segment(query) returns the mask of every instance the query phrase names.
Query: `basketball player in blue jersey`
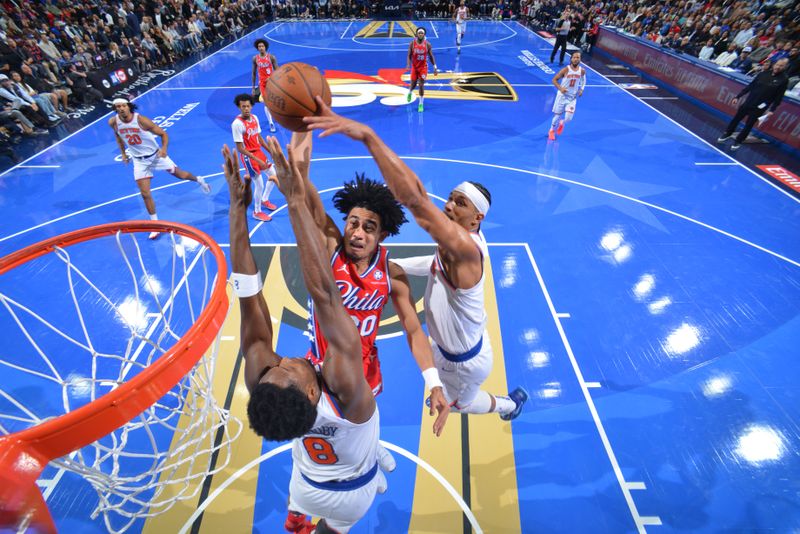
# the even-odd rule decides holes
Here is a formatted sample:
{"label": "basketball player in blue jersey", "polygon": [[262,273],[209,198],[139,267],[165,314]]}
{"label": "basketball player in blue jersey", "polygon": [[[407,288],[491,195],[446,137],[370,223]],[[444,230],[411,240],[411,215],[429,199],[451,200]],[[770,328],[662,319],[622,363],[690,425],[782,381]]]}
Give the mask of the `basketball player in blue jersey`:
{"label": "basketball player in blue jersey", "polygon": [[586,83],[586,72],[580,65],[581,59],[581,52],[574,52],[571,57],[569,64],[558,72],[551,81],[558,91],[552,110],[554,114],[548,134],[549,140],[555,140],[557,135],[562,135],[565,123],[572,120],[576,108],[577,98],[582,96]]}
{"label": "basketball player in blue jersey", "polygon": [[268,440],[292,440],[293,465],[289,494],[289,508],[296,520],[285,525],[290,532],[310,532],[313,526],[306,520],[305,515],[320,516],[315,533],[346,533],[369,510],[376,493],[383,493],[387,487],[384,475],[378,468],[379,412],[372,392],[363,374],[360,335],[344,307],[330,268],[328,253],[306,204],[302,178],[290,148],[288,163],[275,138],[268,138],[269,150],[276,168],[280,189],[286,197],[290,219],[297,241],[301,272],[328,342],[325,367],[319,372],[303,357],[281,357],[274,351],[271,316],[262,292],[263,281],[251,251],[247,223],[248,205],[252,202],[251,179],[241,180],[236,159],[227,146],[223,148],[225,174],[230,194],[230,256],[233,273],[231,277],[241,310],[241,347],[245,362],[245,384],[250,394],[247,410],[250,426],[256,434]]}
{"label": "basketball player in blue jersey", "polygon": [[407,207],[421,227],[428,232],[438,245],[434,255],[394,261],[409,275],[427,276],[428,281],[424,299],[426,322],[433,344],[434,360],[445,389],[445,395],[455,411],[473,414],[498,413],[504,421],[518,417],[529,395],[523,388],[517,388],[507,396],[492,395],[480,388],[491,372],[493,356],[486,326],[487,320],[484,303],[485,259],[489,250],[479,228],[491,206],[491,196],[483,185],[471,182],[462,182],[450,194],[443,211],[435,207],[415,173],[366,125],[337,115],[318,98],[321,114],[303,119],[311,130],[321,130],[321,137],[341,133],[365,145],[375,160],[387,184],[401,204]]}

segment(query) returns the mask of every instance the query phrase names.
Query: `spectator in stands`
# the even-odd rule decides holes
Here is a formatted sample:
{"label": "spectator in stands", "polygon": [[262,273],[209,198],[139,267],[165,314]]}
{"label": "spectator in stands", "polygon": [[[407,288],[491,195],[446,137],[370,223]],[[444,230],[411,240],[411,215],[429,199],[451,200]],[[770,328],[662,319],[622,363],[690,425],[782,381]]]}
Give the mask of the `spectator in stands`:
{"label": "spectator in stands", "polygon": [[50,93],[39,93],[32,87],[24,82],[20,73],[16,71],[11,71],[11,80],[14,86],[15,93],[20,94],[27,94],[37,105],[42,111],[50,122],[54,124],[59,122],[68,115],[57,109],[58,101],[54,94]]}
{"label": "spectator in stands", "polygon": [[55,124],[56,121],[51,121],[39,107],[30,95],[14,85],[11,79],[6,74],[0,74],[0,100],[4,106],[10,104],[11,108],[20,112],[31,122],[41,127],[49,127]]}
{"label": "spectator in stands", "polygon": [[729,64],[729,67],[745,74],[749,73],[752,68],[753,63],[749,56],[753,49],[749,46],[745,46],[742,50],[740,55]]}
{"label": "spectator in stands", "polygon": [[788,61],[789,61],[786,72],[788,77],[791,79],[800,76],[800,43],[795,43],[795,45],[791,48],[787,57]]}
{"label": "spectator in stands", "polygon": [[21,71],[22,81],[40,93],[49,93],[51,100],[55,97],[53,103],[56,108],[61,108],[61,110],[68,113],[75,110],[69,106],[67,91],[63,87],[53,86],[43,79],[35,76],[29,66],[22,64]]}
{"label": "spectator in stands", "polygon": [[88,70],[82,61],[72,61],[69,65],[69,69],[67,74],[67,78],[70,83],[74,94],[82,98],[85,104],[89,104],[99,102],[103,100],[103,94],[97,89],[92,86],[88,81]]}
{"label": "spectator in stands", "polygon": [[714,54],[714,44],[712,39],[708,39],[705,46],[701,49],[698,55],[699,59],[710,61]]}
{"label": "spectator in stands", "polygon": [[765,59],[774,49],[773,42],[773,38],[768,38],[761,46],[757,48],[752,52],[750,57],[753,62],[759,63]]}
{"label": "spectator in stands", "polygon": [[753,25],[748,21],[743,23],[742,29],[734,36],[733,43],[738,47],[743,47],[754,37]]}
{"label": "spectator in stands", "polygon": [[729,35],[729,31],[721,31],[721,34],[714,44],[714,55],[717,56],[725,52],[729,49],[730,42]]}
{"label": "spectator in stands", "polygon": [[736,45],[734,43],[730,43],[726,52],[724,52],[718,55],[714,62],[718,65],[722,67],[728,67],[738,56],[736,49]]}

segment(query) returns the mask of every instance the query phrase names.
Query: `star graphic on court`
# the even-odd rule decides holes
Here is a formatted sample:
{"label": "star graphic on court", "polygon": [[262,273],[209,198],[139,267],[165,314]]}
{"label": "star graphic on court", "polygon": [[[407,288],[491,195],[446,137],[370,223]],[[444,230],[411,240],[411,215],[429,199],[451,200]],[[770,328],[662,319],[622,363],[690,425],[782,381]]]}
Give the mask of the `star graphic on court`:
{"label": "star graphic on court", "polygon": [[626,126],[632,130],[640,132],[644,134],[640,141],[638,146],[648,146],[678,142],[685,143],[686,133],[680,130],[675,128],[675,125],[665,118],[659,115],[654,122],[637,121],[633,121],[617,119],[613,122]]}
{"label": "star graphic on court", "polygon": [[560,172],[557,176],[592,186],[598,189],[568,183],[569,190],[554,211],[555,215],[578,211],[596,207],[607,206],[664,232],[668,232],[649,207],[635,201],[645,199],[655,204],[658,202],[648,199],[664,193],[679,190],[678,188],[643,182],[622,179],[597,155],[581,173]]}

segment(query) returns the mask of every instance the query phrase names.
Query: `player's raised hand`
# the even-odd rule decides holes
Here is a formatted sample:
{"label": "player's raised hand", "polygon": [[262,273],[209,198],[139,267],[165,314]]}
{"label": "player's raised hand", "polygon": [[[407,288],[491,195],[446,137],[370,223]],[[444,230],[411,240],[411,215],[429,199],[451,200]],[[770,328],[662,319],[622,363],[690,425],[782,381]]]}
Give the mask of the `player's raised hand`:
{"label": "player's raised hand", "polygon": [[227,145],[224,145],[222,151],[224,160],[223,167],[225,177],[229,187],[231,205],[244,206],[249,206],[252,200],[251,178],[248,174],[243,181],[240,178],[240,174],[238,165],[236,159],[235,152],[232,152]]}
{"label": "player's raised hand", "polygon": [[320,96],[315,97],[320,111],[317,115],[302,118],[309,130],[321,130],[320,137],[324,137],[338,133],[344,134],[354,140],[364,142],[371,130],[368,126],[362,123],[340,116],[332,111],[331,108],[324,103]]}
{"label": "player's raised hand", "polygon": [[305,194],[304,182],[296,161],[294,157],[294,149],[290,144],[287,148],[288,156],[288,161],[277,139],[270,135],[266,140],[267,142],[267,147],[275,167],[278,188],[287,198],[287,200],[294,198],[304,198]]}
{"label": "player's raised hand", "polygon": [[432,416],[438,413],[433,425],[433,431],[436,436],[440,436],[450,412],[450,407],[443,393],[442,387],[434,387],[430,393],[430,415]]}

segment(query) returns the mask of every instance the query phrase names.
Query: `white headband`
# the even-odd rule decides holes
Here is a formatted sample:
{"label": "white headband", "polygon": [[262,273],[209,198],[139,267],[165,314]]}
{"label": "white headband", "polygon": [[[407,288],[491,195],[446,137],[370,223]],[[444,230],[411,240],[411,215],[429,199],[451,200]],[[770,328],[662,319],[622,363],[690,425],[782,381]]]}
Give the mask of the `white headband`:
{"label": "white headband", "polygon": [[479,213],[486,215],[488,213],[490,206],[489,202],[485,195],[476,187],[471,183],[465,181],[456,186],[453,190],[464,194],[474,205]]}
{"label": "white headband", "polygon": [[127,104],[131,103],[126,99],[122,98],[117,98],[112,101],[112,105],[123,104]]}

